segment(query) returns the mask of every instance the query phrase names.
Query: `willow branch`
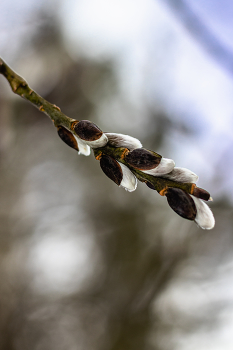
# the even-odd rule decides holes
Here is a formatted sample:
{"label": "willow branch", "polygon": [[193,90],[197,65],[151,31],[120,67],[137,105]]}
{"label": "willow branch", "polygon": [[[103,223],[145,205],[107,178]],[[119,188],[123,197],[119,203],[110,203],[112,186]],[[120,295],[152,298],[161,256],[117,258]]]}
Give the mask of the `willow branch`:
{"label": "willow branch", "polygon": [[[61,125],[65,127],[70,130],[73,130],[72,125],[75,120],[70,118],[61,112],[60,108],[55,105],[50,103],[34,91],[22,77],[17,74],[0,58],[0,73],[6,78],[10,85],[13,92],[31,103],[42,112],[46,114],[53,122],[55,126]],[[139,181],[152,184],[154,188],[157,192],[161,194],[164,189],[168,187],[174,187],[182,189],[188,193],[192,193],[193,191],[194,184],[190,183],[181,183],[176,181],[172,181],[167,179],[153,176],[145,173],[132,167],[124,161],[123,155],[125,150],[124,148],[118,148],[112,147],[107,144],[107,145],[101,148],[94,149],[94,155],[98,160],[98,155],[103,153],[110,156],[129,167],[132,172],[137,178]]]}
{"label": "willow branch", "polygon": [[115,159],[121,163],[127,166],[131,171],[137,178],[139,181],[152,184],[155,190],[162,195],[164,189],[169,188],[167,187],[178,188],[183,189],[186,193],[192,194],[195,186],[193,183],[183,183],[167,179],[160,177],[147,174],[131,166],[124,160],[125,148],[116,148],[112,146],[107,145],[101,148],[95,149],[94,148],[94,152],[96,159],[98,159],[100,155],[104,154],[109,156]]}
{"label": "willow branch", "polygon": [[28,83],[22,77],[17,74],[0,58],[0,72],[8,81],[13,92],[31,103],[42,112],[46,114],[53,122],[55,126],[60,125],[70,128],[71,124],[73,120],[61,112],[60,108],[55,105],[50,103],[29,87]]}

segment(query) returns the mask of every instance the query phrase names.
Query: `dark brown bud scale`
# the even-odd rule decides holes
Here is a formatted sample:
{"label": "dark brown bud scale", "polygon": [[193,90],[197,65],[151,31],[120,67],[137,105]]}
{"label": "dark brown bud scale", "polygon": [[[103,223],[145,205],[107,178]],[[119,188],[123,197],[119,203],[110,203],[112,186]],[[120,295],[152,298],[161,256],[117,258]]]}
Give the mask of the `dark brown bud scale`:
{"label": "dark brown bud scale", "polygon": [[145,181],[146,184],[150,189],[155,190],[156,190],[156,189],[153,184],[148,181]]}
{"label": "dark brown bud scale", "polygon": [[57,131],[59,136],[67,145],[76,150],[79,151],[78,144],[73,134],[68,130],[64,127],[62,126],[58,126]]}
{"label": "dark brown bud scale", "polygon": [[165,195],[166,195],[169,206],[180,216],[186,219],[191,220],[195,220],[197,212],[196,206],[194,202],[194,201],[190,195],[181,189],[177,188],[167,188]]}
{"label": "dark brown bud scale", "polygon": [[197,187],[195,187],[192,194],[196,197],[204,200],[207,201],[210,199],[210,194],[205,190],[201,188]]}
{"label": "dark brown bud scale", "polygon": [[98,126],[91,122],[87,120],[82,120],[75,124],[74,129],[74,130],[79,137],[83,140],[88,141],[93,141],[97,140],[101,137],[103,133],[99,128]]}
{"label": "dark brown bud scale", "polygon": [[141,148],[138,148],[128,153],[125,157],[125,161],[130,165],[139,170],[150,170],[156,168],[159,164],[161,160],[162,156],[152,151]]}
{"label": "dark brown bud scale", "polygon": [[101,159],[100,160],[100,164],[101,168],[106,175],[107,176],[119,186],[120,185],[123,178],[123,173],[121,167],[117,161],[111,157],[107,155],[102,155]]}

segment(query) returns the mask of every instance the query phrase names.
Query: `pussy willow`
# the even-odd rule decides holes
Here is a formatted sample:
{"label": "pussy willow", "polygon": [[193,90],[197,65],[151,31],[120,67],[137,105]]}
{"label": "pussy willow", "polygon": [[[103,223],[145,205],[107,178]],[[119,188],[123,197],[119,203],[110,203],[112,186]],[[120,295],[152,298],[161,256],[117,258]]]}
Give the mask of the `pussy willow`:
{"label": "pussy willow", "polygon": [[103,132],[98,126],[87,120],[78,121],[70,118],[61,112],[60,108],[46,100],[29,87],[28,83],[20,76],[16,73],[0,58],[0,72],[8,81],[13,92],[30,102],[37,108],[48,116],[57,128],[59,137],[69,146],[78,151],[79,154],[90,155],[90,148],[92,148],[96,159],[100,161],[100,166],[104,173],[120,187],[122,187],[131,192],[135,190],[137,186],[137,180],[145,183],[150,189],[155,190],[161,195],[166,197],[169,205],[177,214],[186,219],[195,221],[200,228],[207,229],[213,229],[215,222],[212,212],[204,201],[212,200],[208,192],[196,186],[198,176],[188,169],[175,167],[174,161],[163,157],[153,151],[143,148],[141,142],[137,139],[127,135]]}
{"label": "pussy willow", "polygon": [[96,159],[100,162],[100,167],[107,176],[119,186],[130,192],[136,190],[137,186],[137,180],[145,183],[150,189],[155,190],[161,195],[166,197],[169,205],[177,214],[186,219],[195,221],[197,225],[203,229],[212,229],[215,224],[214,217],[210,209],[204,201],[211,201],[212,199],[207,191],[196,186],[198,176],[191,171],[185,168],[175,167],[175,161],[165,158],[153,151],[144,148],[139,140],[133,137],[121,134],[104,132],[95,124],[87,120],[80,121],[73,121],[69,129],[61,125],[57,126],[58,136],[68,145],[82,154],[86,156],[90,155],[92,147]]}

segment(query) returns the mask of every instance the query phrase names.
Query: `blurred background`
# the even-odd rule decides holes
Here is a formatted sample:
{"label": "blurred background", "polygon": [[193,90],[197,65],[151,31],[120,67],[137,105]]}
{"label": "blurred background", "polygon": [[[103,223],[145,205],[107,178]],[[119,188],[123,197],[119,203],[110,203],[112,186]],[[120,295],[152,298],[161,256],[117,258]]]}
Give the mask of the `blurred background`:
{"label": "blurred background", "polygon": [[207,350],[231,350],[233,346],[233,154],[232,150],[233,142],[233,5],[231,0],[63,0],[2,0],[0,4],[0,52],[3,59],[15,70],[26,79],[30,86],[46,99],[60,107],[63,112],[71,118],[91,120],[105,131],[123,133],[139,138],[145,147],[175,160],[177,166],[189,168],[199,175],[198,186],[209,191],[214,200],[210,205],[216,219],[216,227],[210,231],[202,231],[194,223],[181,218],[171,210],[165,199],[141,183],[135,192],[129,193],[118,187],[104,175],[94,157],[80,156],[60,140],[50,120],[27,102],[12,93],[6,80],[0,75],[0,319],[0,350]]}

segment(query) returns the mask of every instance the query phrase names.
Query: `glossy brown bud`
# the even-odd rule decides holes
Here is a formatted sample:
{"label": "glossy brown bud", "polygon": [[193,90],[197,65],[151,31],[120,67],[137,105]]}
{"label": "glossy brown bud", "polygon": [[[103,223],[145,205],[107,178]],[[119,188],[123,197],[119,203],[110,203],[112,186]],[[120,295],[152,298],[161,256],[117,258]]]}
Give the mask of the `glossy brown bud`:
{"label": "glossy brown bud", "polygon": [[88,141],[93,141],[97,140],[101,137],[103,133],[99,128],[98,126],[91,122],[87,120],[82,120],[78,122],[77,122],[74,127],[74,130],[79,137],[83,140]]}
{"label": "glossy brown bud", "polygon": [[161,160],[162,156],[152,151],[141,148],[138,148],[128,153],[125,157],[125,161],[130,165],[139,170],[148,170],[156,168],[159,164]]}
{"label": "glossy brown bud", "polygon": [[100,160],[100,164],[101,168],[106,175],[119,186],[121,184],[123,177],[123,173],[121,167],[117,161],[111,157],[103,154]]}
{"label": "glossy brown bud", "polygon": [[193,191],[192,195],[196,197],[204,200],[207,201],[210,199],[210,194],[205,190],[201,188],[197,187],[195,187]]}
{"label": "glossy brown bud", "polygon": [[74,135],[68,130],[64,127],[62,126],[58,126],[57,131],[59,136],[66,144],[72,148],[73,148],[78,151],[79,151],[78,144],[76,139]]}
{"label": "glossy brown bud", "polygon": [[191,220],[195,220],[197,213],[196,205],[195,205],[194,201],[190,195],[181,189],[177,188],[168,188],[165,193],[169,205],[177,214],[186,219]]}

